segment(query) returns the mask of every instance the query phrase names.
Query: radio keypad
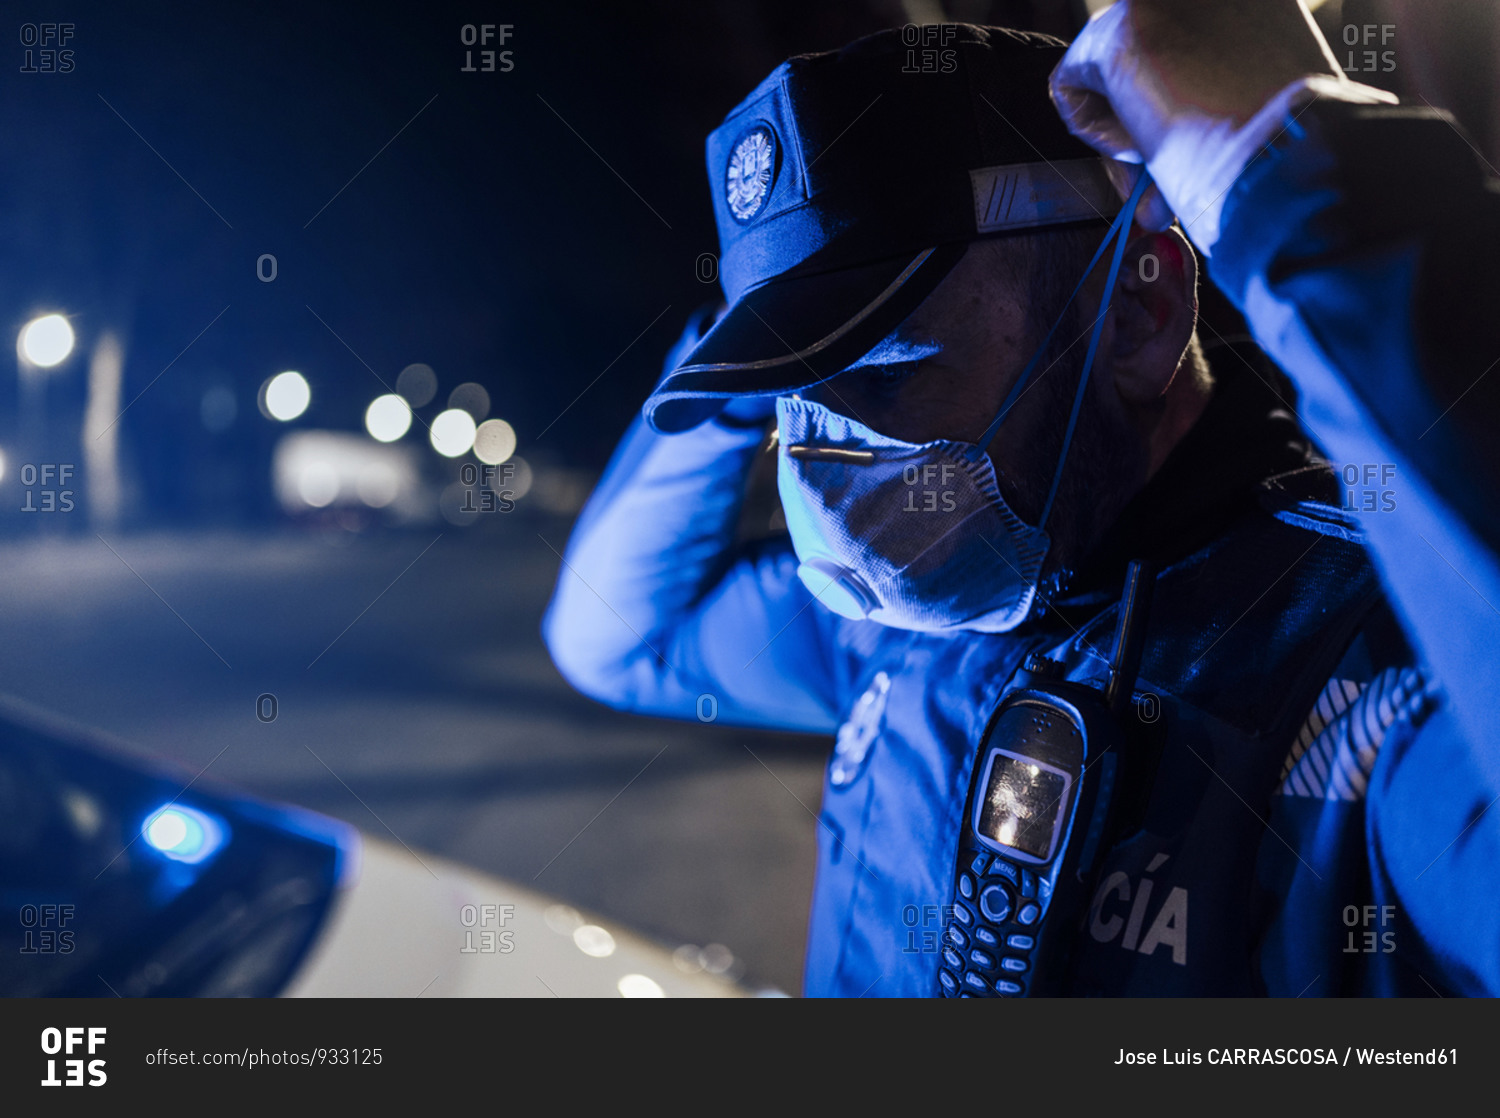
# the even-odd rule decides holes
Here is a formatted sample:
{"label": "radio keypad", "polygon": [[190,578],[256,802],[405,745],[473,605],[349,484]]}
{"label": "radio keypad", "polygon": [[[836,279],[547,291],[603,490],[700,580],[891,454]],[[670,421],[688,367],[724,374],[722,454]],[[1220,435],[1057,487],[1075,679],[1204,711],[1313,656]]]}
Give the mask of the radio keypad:
{"label": "radio keypad", "polygon": [[1038,923],[1052,892],[1046,880],[1030,870],[1022,869],[998,856],[980,851],[962,859],[943,950],[939,982],[943,996],[1019,996],[1024,994],[1036,940],[1029,930]]}

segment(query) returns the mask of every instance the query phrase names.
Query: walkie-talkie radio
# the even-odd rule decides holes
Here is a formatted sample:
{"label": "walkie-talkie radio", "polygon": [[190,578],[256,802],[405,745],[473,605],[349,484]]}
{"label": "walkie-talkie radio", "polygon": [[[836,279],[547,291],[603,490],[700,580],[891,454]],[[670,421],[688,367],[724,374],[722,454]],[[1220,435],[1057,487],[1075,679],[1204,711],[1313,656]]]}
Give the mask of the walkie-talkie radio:
{"label": "walkie-talkie radio", "polygon": [[1038,655],[1027,660],[1019,686],[1000,704],[980,744],[964,819],[952,906],[943,934],[940,996],[1036,996],[1063,993],[1069,954],[1089,904],[1097,864],[1108,848],[1127,750],[1120,716],[1129,705],[1140,660],[1154,570],[1132,562],[1121,603],[1108,684],[1103,690],[1062,678],[1063,666]]}

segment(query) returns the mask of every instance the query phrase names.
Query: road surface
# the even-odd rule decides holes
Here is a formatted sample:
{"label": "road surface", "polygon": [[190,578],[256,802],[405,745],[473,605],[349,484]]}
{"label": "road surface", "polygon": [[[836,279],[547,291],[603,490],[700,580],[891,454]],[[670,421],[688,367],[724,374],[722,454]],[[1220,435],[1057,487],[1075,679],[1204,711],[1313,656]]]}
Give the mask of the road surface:
{"label": "road surface", "polygon": [[[747,984],[799,991],[826,740],[641,718],[612,712],[574,693],[551,665],[538,629],[567,535],[567,519],[516,514],[480,528],[361,534],[288,528],[266,532],[94,534],[71,524],[72,534],[0,541],[0,690],[111,733],[199,774],[335,816],[408,847],[478,867],[625,923],[667,944],[724,944],[736,955]],[[275,695],[275,721],[257,718],[257,698]]]}

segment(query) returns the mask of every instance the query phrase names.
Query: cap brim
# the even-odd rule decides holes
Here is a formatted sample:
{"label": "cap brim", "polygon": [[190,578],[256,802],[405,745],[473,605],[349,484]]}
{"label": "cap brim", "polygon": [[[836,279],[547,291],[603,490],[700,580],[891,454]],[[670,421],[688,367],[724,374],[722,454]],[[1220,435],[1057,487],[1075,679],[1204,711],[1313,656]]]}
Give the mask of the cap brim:
{"label": "cap brim", "polygon": [[715,415],[732,397],[786,395],[825,381],[853,364],[897,328],[939,284],[968,249],[968,242],[954,242],[856,267],[814,274],[781,276],[744,294],[661,383],[645,404],[644,414],[653,428],[665,434],[686,430]]}

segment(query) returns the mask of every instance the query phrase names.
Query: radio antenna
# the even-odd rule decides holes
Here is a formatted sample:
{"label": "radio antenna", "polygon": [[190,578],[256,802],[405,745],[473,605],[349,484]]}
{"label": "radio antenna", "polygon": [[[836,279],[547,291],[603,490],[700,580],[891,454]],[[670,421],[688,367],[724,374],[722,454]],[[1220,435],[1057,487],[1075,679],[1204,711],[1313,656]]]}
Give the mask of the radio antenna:
{"label": "radio antenna", "polygon": [[1132,696],[1144,646],[1146,627],[1156,575],[1155,565],[1146,561],[1130,561],[1120,604],[1109,678],[1104,698],[1111,712],[1121,714]]}

